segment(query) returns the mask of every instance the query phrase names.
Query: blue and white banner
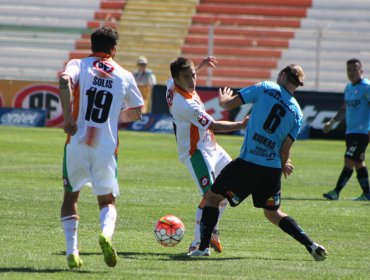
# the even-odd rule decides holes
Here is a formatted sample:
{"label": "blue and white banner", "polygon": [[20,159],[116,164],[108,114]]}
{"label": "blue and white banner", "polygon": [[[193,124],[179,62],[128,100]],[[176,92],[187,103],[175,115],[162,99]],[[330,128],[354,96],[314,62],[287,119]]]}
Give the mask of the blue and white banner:
{"label": "blue and white banner", "polygon": [[[341,107],[344,101],[344,97],[343,93],[325,92],[298,91],[294,94],[303,112],[303,125],[301,134],[299,137],[300,139],[315,138],[321,138],[330,139],[328,138],[340,139],[344,138],[345,126],[345,122],[343,121],[336,125],[329,134],[324,134],[322,130],[325,122],[331,119]],[[197,87],[197,92],[203,102],[208,113],[216,120],[240,120],[251,110],[252,106],[251,104],[246,104],[238,108],[228,111],[219,106],[218,97],[218,88],[214,87]],[[155,85],[153,89],[152,106],[152,113],[161,114],[169,114],[165,96],[166,90],[166,86],[159,85]],[[238,91],[238,89],[234,89],[234,93]],[[244,134],[242,130],[240,134]]]}
{"label": "blue and white banner", "polygon": [[174,132],[173,125],[171,118],[171,116],[167,114],[144,114],[141,120],[134,122],[129,124],[125,129],[129,130],[138,131],[158,132],[163,133],[172,133]]}
{"label": "blue and white banner", "polygon": [[10,108],[0,108],[0,125],[13,126],[41,127],[45,127],[46,117],[46,110],[32,109]]}

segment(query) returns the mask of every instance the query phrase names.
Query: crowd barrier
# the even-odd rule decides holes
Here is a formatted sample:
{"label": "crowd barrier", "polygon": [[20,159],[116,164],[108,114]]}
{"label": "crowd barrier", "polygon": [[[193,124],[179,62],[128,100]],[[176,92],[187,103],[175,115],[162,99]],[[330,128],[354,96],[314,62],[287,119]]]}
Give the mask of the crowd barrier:
{"label": "crowd barrier", "polygon": [[[59,96],[58,83],[46,82],[14,81],[4,80],[0,82],[0,108],[11,108],[33,110],[45,110],[45,126],[61,126],[63,119]],[[337,125],[327,136],[322,133],[322,129],[325,122],[335,115],[337,111],[343,104],[343,94],[339,93],[304,91],[297,91],[295,95],[303,111],[304,135],[311,138],[344,138],[345,125],[343,121]],[[164,85],[156,85],[153,89],[151,114],[144,115],[143,119],[139,121],[124,127],[128,129],[139,131],[168,132],[172,132],[172,126],[165,96],[166,88]],[[198,87],[197,91],[204,103],[206,110],[215,120],[240,120],[247,114],[251,112],[252,106],[247,104],[231,111],[227,111],[220,107],[218,103],[218,88],[214,87]],[[19,110],[16,115],[10,116],[8,114],[6,121],[21,115]],[[27,117],[23,116],[23,121],[30,122],[32,114],[28,112],[31,115]]]}

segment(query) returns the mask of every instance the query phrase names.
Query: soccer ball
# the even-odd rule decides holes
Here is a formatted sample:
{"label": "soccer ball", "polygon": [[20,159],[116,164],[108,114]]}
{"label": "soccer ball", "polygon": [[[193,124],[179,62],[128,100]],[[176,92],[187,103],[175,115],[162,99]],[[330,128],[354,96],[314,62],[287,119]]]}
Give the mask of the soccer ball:
{"label": "soccer ball", "polygon": [[154,235],[156,239],[161,245],[171,247],[175,246],[183,239],[185,228],[183,223],[180,219],[173,215],[167,215],[160,218],[156,223],[154,229]]}

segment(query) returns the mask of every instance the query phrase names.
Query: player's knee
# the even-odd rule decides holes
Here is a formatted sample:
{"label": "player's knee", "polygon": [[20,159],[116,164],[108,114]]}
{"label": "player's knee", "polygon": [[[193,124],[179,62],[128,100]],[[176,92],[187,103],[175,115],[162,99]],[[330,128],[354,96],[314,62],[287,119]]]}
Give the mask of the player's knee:
{"label": "player's knee", "polygon": [[274,210],[264,209],[264,214],[267,219],[272,223],[276,225],[278,225],[280,221],[285,215],[286,214],[282,215],[284,214],[278,210],[280,209]]}
{"label": "player's knee", "polygon": [[115,206],[115,199],[113,195],[112,194],[108,194],[106,195],[98,195],[97,197],[100,210],[101,209],[109,206],[110,205]]}
{"label": "player's knee", "polygon": [[221,201],[224,200],[224,197],[209,190],[205,195],[204,197],[206,201],[206,206],[217,208],[218,208]]}

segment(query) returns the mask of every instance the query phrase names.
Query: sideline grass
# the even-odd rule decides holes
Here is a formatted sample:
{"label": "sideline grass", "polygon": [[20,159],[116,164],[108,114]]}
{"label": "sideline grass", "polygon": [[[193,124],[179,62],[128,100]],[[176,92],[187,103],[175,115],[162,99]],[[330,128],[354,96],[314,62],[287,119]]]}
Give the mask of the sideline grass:
{"label": "sideline grass", "polygon": [[[177,159],[174,136],[120,131],[119,177],[121,195],[118,199],[118,220],[114,241],[119,257],[117,267],[112,269],[105,266],[98,242],[99,230],[99,213],[95,198],[87,187],[82,191],[79,207],[81,217],[79,231],[80,252],[85,265],[79,270],[70,270],[66,267],[64,238],[59,219],[59,214],[62,197],[61,171],[62,155],[65,137],[61,129],[0,127],[0,244],[0,279],[214,279],[369,279],[370,271],[369,202],[352,202],[351,198],[360,195],[360,188],[354,175],[344,190],[339,201],[325,201],[321,195],[333,187],[342,168],[344,143],[340,141],[297,141],[293,148],[292,159],[296,167],[293,175],[283,182],[282,209],[295,218],[314,240],[326,247],[330,255],[325,262],[316,263],[302,246],[267,221],[260,210],[254,209],[250,199],[238,207],[225,212],[220,228],[224,249],[222,254],[213,253],[209,259],[189,259],[184,255],[192,238],[195,207],[200,199],[189,174]],[[155,221],[161,216],[170,213],[180,217],[186,225],[185,239],[176,248],[165,248],[155,242],[152,231]],[[234,158],[237,154],[242,141],[242,137],[218,136],[218,141]]]}

